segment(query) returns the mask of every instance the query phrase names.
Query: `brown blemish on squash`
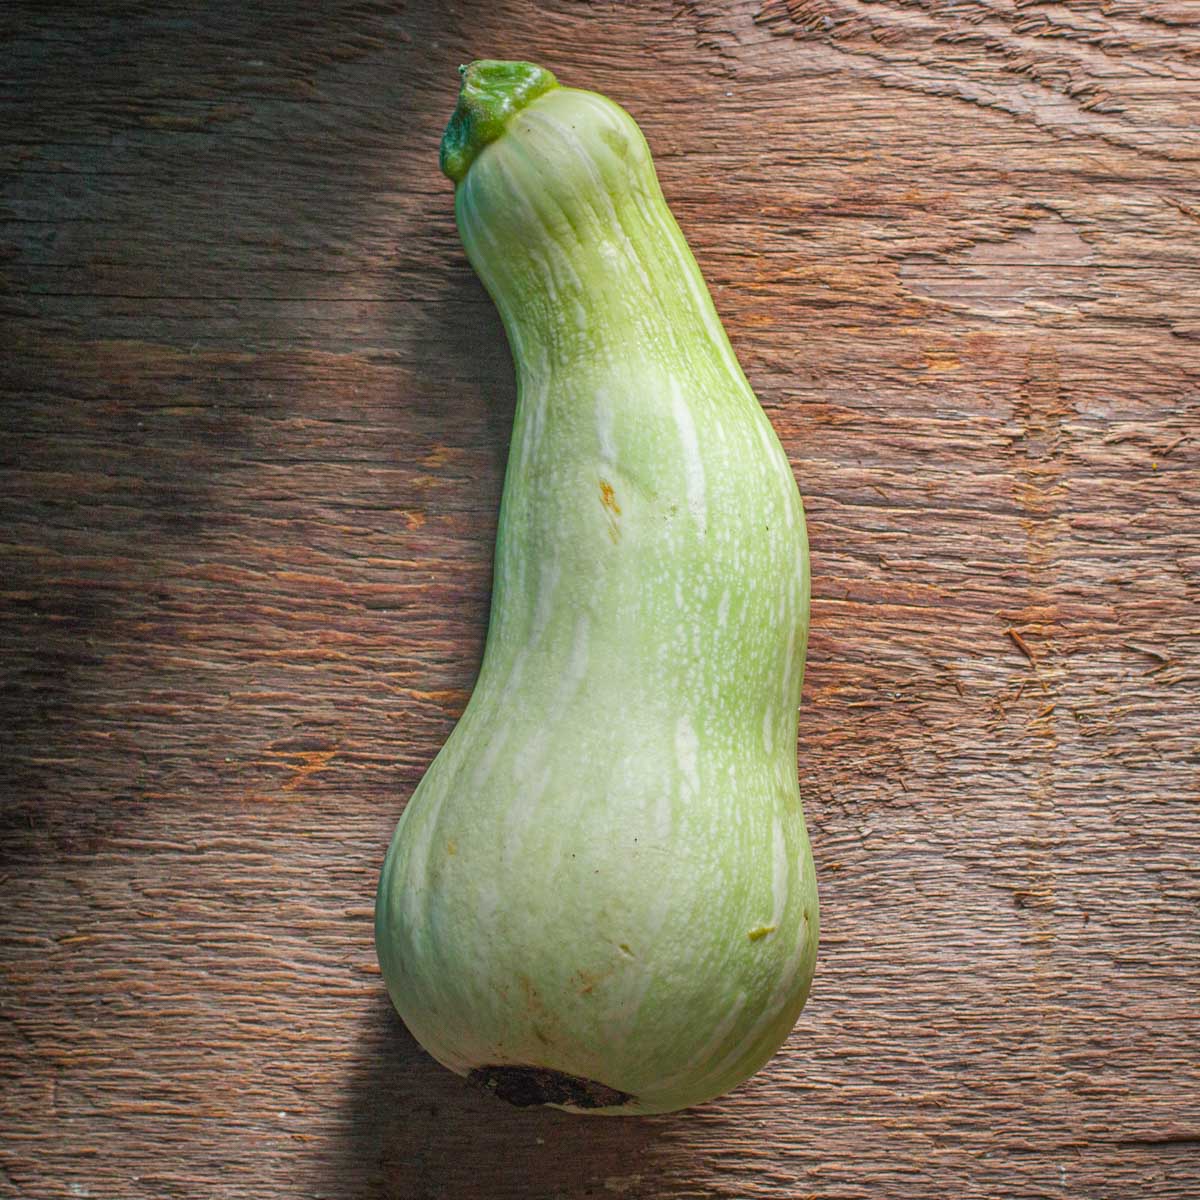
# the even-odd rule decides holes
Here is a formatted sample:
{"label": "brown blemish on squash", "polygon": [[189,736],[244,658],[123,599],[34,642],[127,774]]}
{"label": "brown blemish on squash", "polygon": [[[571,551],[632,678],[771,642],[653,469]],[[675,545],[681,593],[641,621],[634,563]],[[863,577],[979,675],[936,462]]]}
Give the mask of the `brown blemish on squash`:
{"label": "brown blemish on squash", "polygon": [[606,509],[610,511],[616,516],[620,516],[621,509],[615,498],[614,489],[608,481],[601,479],[600,484],[601,502]]}
{"label": "brown blemish on squash", "polygon": [[580,985],[577,994],[581,996],[590,995],[597,985],[601,984],[611,976],[618,967],[615,963],[602,972],[594,972],[581,969],[574,974]]}
{"label": "brown blemish on squash", "polygon": [[548,1009],[536,987],[527,975],[521,974],[516,977],[520,990],[520,1002],[523,1006],[532,1033],[541,1045],[549,1046],[553,1045],[557,1022],[555,1014]]}
{"label": "brown blemish on squash", "polygon": [[606,513],[608,520],[609,535],[614,544],[618,543],[620,536],[619,520],[622,510],[616,499],[614,490],[611,484],[605,479],[599,479],[599,486],[601,503]]}
{"label": "brown blemish on squash", "polygon": [[521,974],[518,978],[521,988],[524,1004],[528,1012],[533,1013],[539,1012],[543,1007],[535,987],[527,976]]}

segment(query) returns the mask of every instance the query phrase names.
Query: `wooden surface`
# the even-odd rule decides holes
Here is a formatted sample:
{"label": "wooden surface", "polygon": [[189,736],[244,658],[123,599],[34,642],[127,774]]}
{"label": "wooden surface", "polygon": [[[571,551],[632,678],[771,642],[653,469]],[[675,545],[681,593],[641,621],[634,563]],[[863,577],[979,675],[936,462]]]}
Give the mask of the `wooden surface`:
{"label": "wooden surface", "polygon": [[[1200,1195],[1200,634],[1200,10],[1185,0],[1024,3],[1005,0],[771,0],[585,4],[564,0],[32,4],[1,10],[2,557],[0,1195],[19,1197],[632,1198],[1189,1197]],[[526,56],[623,102],[640,121],[743,363],[788,449],[810,511],[815,602],[799,761],[823,900],[823,946],[812,1000],[784,1051],[755,1080],[724,1100],[672,1118],[600,1121],[504,1108],[430,1062],[390,1012],[375,965],[370,916],[377,870],[396,816],[467,699],[484,637],[494,523],[515,393],[501,329],[462,255],[435,153],[463,60]]]}

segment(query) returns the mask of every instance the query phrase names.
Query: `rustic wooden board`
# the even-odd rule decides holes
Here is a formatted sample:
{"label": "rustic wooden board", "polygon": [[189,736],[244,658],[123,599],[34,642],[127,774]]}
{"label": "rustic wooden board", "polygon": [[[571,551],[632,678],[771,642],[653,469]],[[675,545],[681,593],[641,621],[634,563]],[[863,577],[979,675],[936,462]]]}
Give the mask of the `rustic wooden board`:
{"label": "rustic wooden board", "polygon": [[[980,0],[400,3],[384,1],[38,4],[24,0],[1,11],[3,598],[0,1193],[22,1197],[862,1197],[1190,1197],[1200,1194],[1200,834],[1197,825],[1200,653],[1200,13],[1185,0],[1032,3]],[[784,1053],[728,1099],[676,1117],[599,1121],[504,1108],[432,1064],[390,1013],[374,962],[370,917],[377,866],[401,806],[465,703],[482,648],[495,517],[514,398],[500,326],[461,255],[435,154],[462,60],[525,56],[622,101],[642,123],[741,358],[789,451],[810,510],[815,595],[800,767],[820,875],[825,938],[813,997]]]}

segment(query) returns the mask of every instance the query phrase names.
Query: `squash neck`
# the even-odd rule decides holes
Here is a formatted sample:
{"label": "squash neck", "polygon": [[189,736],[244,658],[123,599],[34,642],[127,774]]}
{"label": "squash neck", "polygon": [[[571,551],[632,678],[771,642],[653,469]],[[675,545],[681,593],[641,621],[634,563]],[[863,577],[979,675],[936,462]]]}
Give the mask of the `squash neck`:
{"label": "squash neck", "polygon": [[708,344],[718,357],[728,345],[690,252],[651,177],[657,203],[648,203],[635,186],[610,190],[591,177],[585,160],[572,180],[526,163],[512,133],[488,148],[456,191],[459,230],[469,259],[500,312],[519,369],[562,368],[581,361],[629,363],[631,356],[662,353],[685,358]]}
{"label": "squash neck", "polygon": [[663,198],[647,143],[629,113],[598,94],[558,86],[551,74],[529,64],[482,62],[465,68],[459,105],[443,139],[443,166],[454,180],[457,224],[471,264],[498,306],[521,377],[538,379],[586,364],[590,368],[627,367],[653,359],[682,378],[708,362],[741,375],[693,256]]}
{"label": "squash neck", "polygon": [[601,235],[595,241],[548,233],[545,239],[504,255],[468,255],[496,305],[503,322],[519,372],[570,369],[575,363],[626,365],[632,356],[673,347],[682,355],[689,340],[694,347],[699,323],[678,301],[679,291],[643,253],[649,231],[639,233],[627,241],[620,255],[611,252],[618,238]]}

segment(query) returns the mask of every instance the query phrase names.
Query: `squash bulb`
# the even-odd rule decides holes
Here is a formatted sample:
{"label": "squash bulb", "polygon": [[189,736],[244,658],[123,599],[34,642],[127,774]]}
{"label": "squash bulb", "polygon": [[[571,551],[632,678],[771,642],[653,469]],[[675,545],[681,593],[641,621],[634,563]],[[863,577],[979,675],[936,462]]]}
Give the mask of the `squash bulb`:
{"label": "squash bulb", "polygon": [[808,627],[809,565],[803,508],[787,458],[736,360],[695,262],[662,197],[645,139],[628,113],[600,95],[558,86],[552,74],[531,64],[481,61],[464,69],[459,103],[442,142],[442,167],[454,182],[457,223],[467,255],[500,311],[515,361],[519,393],[496,542],[491,618],[480,675],[464,713],[403,812],[383,868],[376,908],[377,952],[393,1003],[415,1037],[442,1064],[512,1102],[615,1115],[666,1112],[727,1092],[762,1066],[788,1036],[808,993],[817,949],[818,900],[796,773],[797,716]]}

